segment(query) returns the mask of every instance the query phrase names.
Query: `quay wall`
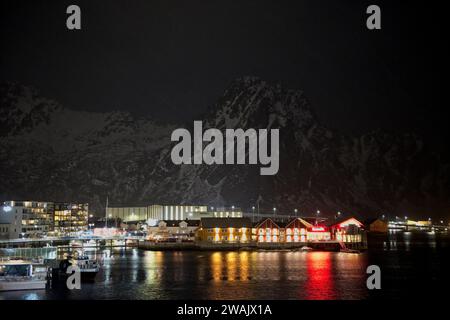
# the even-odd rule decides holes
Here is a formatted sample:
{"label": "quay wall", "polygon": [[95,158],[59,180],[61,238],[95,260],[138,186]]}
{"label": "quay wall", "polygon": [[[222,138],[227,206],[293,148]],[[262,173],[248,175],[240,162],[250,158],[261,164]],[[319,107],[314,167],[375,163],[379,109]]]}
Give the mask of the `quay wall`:
{"label": "quay wall", "polygon": [[[336,241],[312,242],[282,243],[259,243],[255,242],[243,243],[223,243],[201,242],[180,243],[172,242],[174,243],[154,242],[145,240],[141,240],[138,245],[138,249],[151,250],[224,250],[228,251],[233,250],[298,250],[305,246],[312,248],[313,250],[326,251],[340,251],[341,247],[340,243]],[[350,249],[355,249],[364,250],[368,248],[363,243],[357,244],[359,245],[346,243],[344,246]]]}

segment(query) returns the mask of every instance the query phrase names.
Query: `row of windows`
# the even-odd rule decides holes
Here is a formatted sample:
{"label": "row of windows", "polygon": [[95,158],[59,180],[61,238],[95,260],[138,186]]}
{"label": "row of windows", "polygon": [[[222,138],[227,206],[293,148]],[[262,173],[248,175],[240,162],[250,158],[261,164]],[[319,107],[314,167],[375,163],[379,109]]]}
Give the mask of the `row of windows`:
{"label": "row of windows", "polygon": [[3,233],[8,233],[9,232],[9,228],[7,227],[0,227],[0,232]]}
{"label": "row of windows", "polygon": [[[221,232],[225,233],[230,231],[230,228],[225,228],[219,229],[221,228],[210,228],[209,230],[208,228],[208,233],[216,233]],[[244,232],[249,229],[247,228],[238,228],[240,229],[231,228],[233,232]]]}

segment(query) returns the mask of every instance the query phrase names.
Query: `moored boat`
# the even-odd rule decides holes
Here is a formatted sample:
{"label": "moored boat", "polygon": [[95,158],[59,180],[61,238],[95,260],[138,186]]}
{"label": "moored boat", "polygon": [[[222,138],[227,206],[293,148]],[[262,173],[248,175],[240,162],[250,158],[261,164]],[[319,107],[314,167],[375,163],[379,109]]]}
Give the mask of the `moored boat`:
{"label": "moored boat", "polygon": [[21,259],[8,259],[10,258],[0,260],[0,291],[27,290],[32,290],[45,289],[47,284],[48,268],[39,261],[35,262]]}
{"label": "moored boat", "polygon": [[94,280],[97,274],[100,270],[100,267],[98,261],[90,258],[86,255],[75,252],[74,256],[68,256],[60,262],[59,269],[60,274],[68,276],[67,271],[69,266],[77,266],[80,271],[81,279],[86,281],[90,281]]}

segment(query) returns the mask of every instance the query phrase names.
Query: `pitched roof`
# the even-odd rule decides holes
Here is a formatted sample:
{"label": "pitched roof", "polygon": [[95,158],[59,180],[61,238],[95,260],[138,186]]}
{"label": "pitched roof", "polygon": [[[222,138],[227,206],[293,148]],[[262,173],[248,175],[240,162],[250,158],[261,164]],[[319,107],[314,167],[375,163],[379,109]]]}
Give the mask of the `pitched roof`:
{"label": "pitched roof", "polygon": [[301,218],[296,218],[294,219],[293,219],[289,222],[286,224],[286,227],[292,224],[293,224],[298,221],[299,223],[304,225],[307,228],[311,228],[313,225],[305,220]]}
{"label": "pitched roof", "polygon": [[168,227],[178,227],[180,223],[184,221],[185,222],[187,223],[187,226],[192,226],[192,227],[201,225],[200,224],[200,220],[191,220],[185,219],[187,220],[162,220],[160,221],[164,221]]}
{"label": "pitched roof", "polygon": [[383,219],[375,218],[369,218],[371,219],[366,219],[364,222],[365,225],[369,225],[378,220],[382,221],[382,222],[386,223],[388,222],[381,220]]}
{"label": "pitched roof", "polygon": [[205,228],[216,228],[214,227],[223,228],[237,228],[246,227],[251,228],[252,224],[249,218],[201,218],[201,226]]}
{"label": "pitched roof", "polygon": [[364,225],[360,220],[353,216],[349,216],[335,220],[330,220],[327,225],[329,227],[333,226],[338,225],[348,220],[354,219],[355,220],[359,222],[360,224]]}

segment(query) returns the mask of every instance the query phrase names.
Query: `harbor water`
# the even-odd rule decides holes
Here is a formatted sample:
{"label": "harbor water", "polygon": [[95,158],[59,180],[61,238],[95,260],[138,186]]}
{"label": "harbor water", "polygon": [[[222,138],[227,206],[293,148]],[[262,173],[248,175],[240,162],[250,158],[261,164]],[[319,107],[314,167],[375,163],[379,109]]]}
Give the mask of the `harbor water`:
{"label": "harbor water", "polygon": [[[147,251],[134,248],[122,249],[105,249],[89,252],[101,261],[102,267],[94,283],[83,283],[80,290],[51,289],[34,291],[16,291],[0,293],[0,299],[358,299],[401,298],[412,297],[416,298],[433,296],[448,285],[448,278],[445,272],[450,269],[450,242],[447,234],[413,233],[401,232],[370,238],[369,250],[361,254],[334,252],[266,251]],[[367,276],[366,269],[371,263],[381,267],[381,290],[368,290],[366,284]]]}

